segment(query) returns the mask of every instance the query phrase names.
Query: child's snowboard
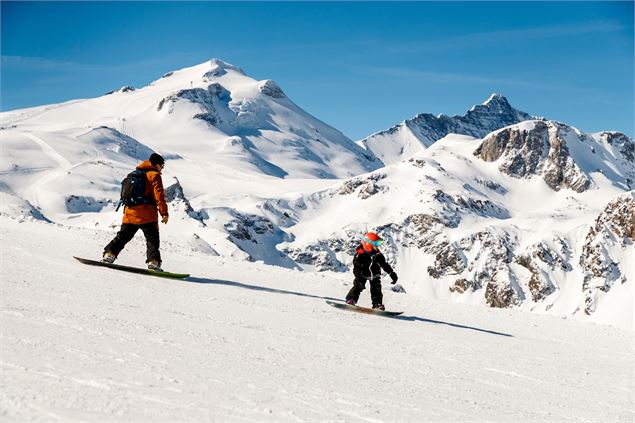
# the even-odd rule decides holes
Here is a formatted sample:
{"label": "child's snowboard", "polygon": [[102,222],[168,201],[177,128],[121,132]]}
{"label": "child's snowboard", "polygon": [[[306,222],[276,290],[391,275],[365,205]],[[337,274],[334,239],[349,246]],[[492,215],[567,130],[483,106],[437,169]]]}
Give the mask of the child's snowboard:
{"label": "child's snowboard", "polygon": [[370,308],[347,304],[342,302],[337,302],[326,300],[326,303],[336,308],[344,309],[357,312],[369,314],[373,314],[387,316],[397,316],[402,314],[404,312],[390,311]]}

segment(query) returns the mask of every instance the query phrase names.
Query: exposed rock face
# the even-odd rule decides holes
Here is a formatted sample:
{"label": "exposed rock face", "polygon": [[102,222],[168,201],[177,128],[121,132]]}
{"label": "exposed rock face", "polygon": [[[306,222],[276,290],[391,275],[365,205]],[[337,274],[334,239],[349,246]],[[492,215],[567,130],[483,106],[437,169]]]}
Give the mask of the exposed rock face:
{"label": "exposed rock face", "polygon": [[[393,223],[381,226],[375,229],[379,233],[391,240],[392,244],[404,247],[415,247],[429,252],[434,255],[448,244],[447,239],[443,232],[444,223],[439,217],[423,213],[421,214],[414,214],[407,217],[400,223]],[[384,248],[385,251],[390,249],[390,243],[387,248]],[[385,254],[390,256],[390,250]]]}
{"label": "exposed rock face", "polygon": [[563,270],[567,271],[571,270],[570,265],[563,260],[557,253],[541,242],[532,246],[524,253],[518,255],[514,258],[514,262],[524,267],[531,273],[527,284],[531,297],[534,302],[539,302],[557,290],[554,284],[549,278],[548,274],[540,269],[540,263],[544,263],[553,270],[557,267]]}
{"label": "exposed rock face", "polygon": [[175,211],[183,210],[187,215],[200,222],[202,226],[206,226],[203,220],[208,217],[203,212],[194,210],[191,205],[190,202],[185,195],[182,187],[178,179],[174,177],[175,182],[163,190],[167,204],[168,202]]}
{"label": "exposed rock face", "polygon": [[422,159],[418,159],[413,158],[409,159],[409,161],[413,166],[418,168],[422,168],[426,166],[426,161]]}
{"label": "exposed rock face", "polygon": [[248,241],[257,244],[258,235],[270,234],[274,234],[274,226],[271,221],[263,217],[255,215],[246,215],[233,211],[232,214],[235,218],[226,224],[225,225],[225,229],[231,237],[237,240]]}
{"label": "exposed rock face", "polygon": [[476,181],[475,182],[481,185],[482,185],[492,191],[496,192],[500,194],[504,194],[508,191],[507,190],[499,184],[493,181],[487,180],[483,180],[478,178],[474,180]]}
{"label": "exposed rock face", "polygon": [[203,120],[214,126],[218,126],[223,122],[218,110],[217,101],[226,104],[231,101],[231,93],[218,83],[212,83],[206,89],[198,88],[180,90],[174,94],[162,99],[157,107],[157,111],[161,111],[164,107],[168,106],[168,113],[172,113],[174,105],[178,100],[185,100],[200,106],[201,112],[192,117]]}
{"label": "exposed rock face", "polygon": [[134,87],[126,86],[124,86],[120,88],[120,89],[107,92],[105,95],[108,95],[116,93],[123,93],[132,92],[136,90]]}
{"label": "exposed rock face", "polygon": [[508,307],[518,304],[523,298],[522,292],[510,268],[516,242],[505,233],[499,234],[487,231],[482,231],[466,236],[456,243],[448,244],[436,254],[434,265],[428,268],[428,274],[434,278],[449,275],[461,275],[450,288],[450,292],[463,293],[469,290],[476,291],[484,287],[486,303],[492,307]]}
{"label": "exposed rock face", "polygon": [[282,98],[286,98],[286,95],[276,82],[272,80],[265,80],[259,82],[259,88],[262,93],[271,97],[279,99]]}
{"label": "exposed rock face", "polygon": [[570,155],[566,140],[572,129],[568,126],[551,121],[535,121],[533,125],[525,127],[514,126],[495,132],[486,137],[473,154],[487,162],[500,161],[499,170],[505,174],[519,178],[527,178],[537,175],[542,176],[548,186],[557,191],[561,189],[571,189],[577,192],[582,192],[589,188],[591,183],[590,179],[579,167]]}
{"label": "exposed rock face", "polygon": [[434,265],[428,267],[428,274],[434,278],[437,279],[442,276],[447,275],[456,275],[460,274],[465,270],[467,261],[462,251],[452,244],[446,244],[436,255]]}
{"label": "exposed rock face", "polygon": [[114,204],[112,200],[107,198],[97,199],[92,197],[86,196],[69,195],[65,199],[65,203],[67,211],[71,213],[96,212],[100,211],[105,207]]}
{"label": "exposed rock face", "polygon": [[283,251],[288,254],[291,259],[300,264],[306,264],[315,266],[315,271],[332,271],[343,272],[348,270],[346,266],[337,259],[332,249],[321,240],[318,244],[309,245],[302,249],[290,250]]}
{"label": "exposed rock face", "polygon": [[603,132],[598,135],[599,139],[600,139],[617,148],[618,150],[624,158],[626,160],[632,163],[635,163],[635,144],[632,139],[623,133],[611,131],[606,131],[608,132]]}
{"label": "exposed rock face", "polygon": [[509,270],[509,268],[500,268],[487,283],[485,290],[485,296],[486,304],[494,308],[508,308],[512,306],[517,305],[522,301],[523,297],[521,296],[516,283],[512,283],[514,280],[513,274]]}
{"label": "exposed rock face", "polygon": [[[604,210],[597,218],[594,225],[590,229],[585,239],[579,263],[584,272],[584,277],[582,289],[585,293],[585,314],[592,314],[595,310],[598,298],[604,293],[609,292],[615,283],[634,283],[628,279],[625,272],[621,270],[619,256],[631,257],[635,256],[635,192],[632,191],[619,197],[607,205]],[[618,254],[626,250],[630,251],[630,254]]]}
{"label": "exposed rock face", "polygon": [[[602,132],[591,136],[600,143],[610,146],[612,158],[620,169],[626,186],[629,190],[635,188],[635,144],[631,138],[624,134],[619,132]],[[609,169],[606,173],[608,177],[615,180],[615,175],[611,175],[611,171]]]}
{"label": "exposed rock face", "polygon": [[488,200],[482,200],[460,195],[450,196],[441,190],[437,190],[433,195],[434,199],[443,205],[443,210],[438,218],[443,221],[445,226],[453,228],[457,227],[461,221],[463,214],[468,213],[474,214],[483,217],[489,217],[499,219],[506,219],[510,217],[509,211],[503,207],[496,204]]}
{"label": "exposed rock face", "polygon": [[356,178],[345,181],[337,192],[340,195],[348,195],[354,193],[359,187],[363,187],[359,191],[358,196],[363,199],[367,199],[376,194],[379,193],[388,191],[389,187],[379,184],[379,181],[385,178],[385,174],[375,173],[365,178]]}
{"label": "exposed rock face", "polygon": [[203,80],[207,82],[208,81],[213,79],[214,78],[220,77],[226,74],[227,72],[224,68],[219,66],[215,66],[215,67],[203,74]]}

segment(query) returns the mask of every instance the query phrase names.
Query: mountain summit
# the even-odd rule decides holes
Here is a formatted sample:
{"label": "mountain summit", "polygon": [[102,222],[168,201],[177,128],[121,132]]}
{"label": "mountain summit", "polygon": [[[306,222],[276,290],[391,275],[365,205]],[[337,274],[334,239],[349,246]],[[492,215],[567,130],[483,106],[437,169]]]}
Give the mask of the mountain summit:
{"label": "mountain summit", "polygon": [[428,147],[438,140],[451,133],[473,136],[480,139],[491,132],[501,128],[527,120],[532,119],[531,115],[513,108],[505,97],[499,94],[493,94],[483,104],[474,106],[464,115],[450,117],[443,114],[436,116],[429,113],[422,113],[391,128],[374,134],[358,142],[386,164],[392,164],[407,158]]}

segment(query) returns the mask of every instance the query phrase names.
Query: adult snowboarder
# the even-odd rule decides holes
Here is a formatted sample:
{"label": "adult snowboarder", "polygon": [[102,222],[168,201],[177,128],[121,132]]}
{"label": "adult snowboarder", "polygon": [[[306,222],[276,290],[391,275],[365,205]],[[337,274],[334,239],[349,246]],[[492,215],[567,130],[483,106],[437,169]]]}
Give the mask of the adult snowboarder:
{"label": "adult snowboarder", "polygon": [[[105,247],[102,262],[113,263],[120,252],[140,228],[143,232],[146,240],[147,252],[147,265],[148,269],[161,271],[161,258],[159,250],[160,241],[159,234],[158,215],[160,214],[162,223],[167,224],[169,216],[163,188],[161,173],[165,164],[164,158],[158,154],[153,153],[148,160],[144,161],[136,167],[137,171],[130,174],[122,184],[122,201],[124,205],[124,214],[121,227],[114,239]],[[126,189],[127,179],[136,174],[141,176],[137,186],[143,186],[143,190],[138,195],[136,199],[124,198]],[[133,188],[136,183],[132,182]]]}
{"label": "adult snowboarder", "polygon": [[393,286],[399,278],[392,268],[386,261],[384,256],[379,250],[379,246],[383,245],[383,240],[380,236],[373,232],[368,232],[362,237],[361,244],[357,247],[353,262],[353,272],[355,277],[353,285],[346,297],[346,304],[355,305],[359,299],[360,294],[365,288],[365,284],[367,280],[370,282],[370,290],[372,303],[372,307],[385,310],[383,303],[383,295],[381,289],[381,268],[391,276]]}

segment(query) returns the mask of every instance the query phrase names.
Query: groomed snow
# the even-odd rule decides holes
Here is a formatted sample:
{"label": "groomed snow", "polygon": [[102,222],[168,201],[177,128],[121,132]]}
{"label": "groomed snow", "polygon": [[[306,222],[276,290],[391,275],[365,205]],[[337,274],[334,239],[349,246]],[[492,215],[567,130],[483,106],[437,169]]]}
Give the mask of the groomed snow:
{"label": "groomed snow", "polygon": [[[389,421],[527,421],[632,422],[635,417],[633,377],[633,333],[611,327],[511,310],[491,309],[395,293],[384,287],[387,308],[404,311],[402,318],[392,319],[341,311],[326,305],[325,298],[341,298],[350,287],[350,274],[303,272],[201,254],[183,249],[167,235],[163,238],[163,256],[166,270],[191,272],[189,281],[173,281],[81,265],[70,256],[97,257],[112,232],[12,220],[0,216],[1,266],[1,330],[0,417],[5,421]],[[119,257],[122,264],[142,266],[144,243],[139,235]],[[370,301],[365,290],[362,303]]]}

